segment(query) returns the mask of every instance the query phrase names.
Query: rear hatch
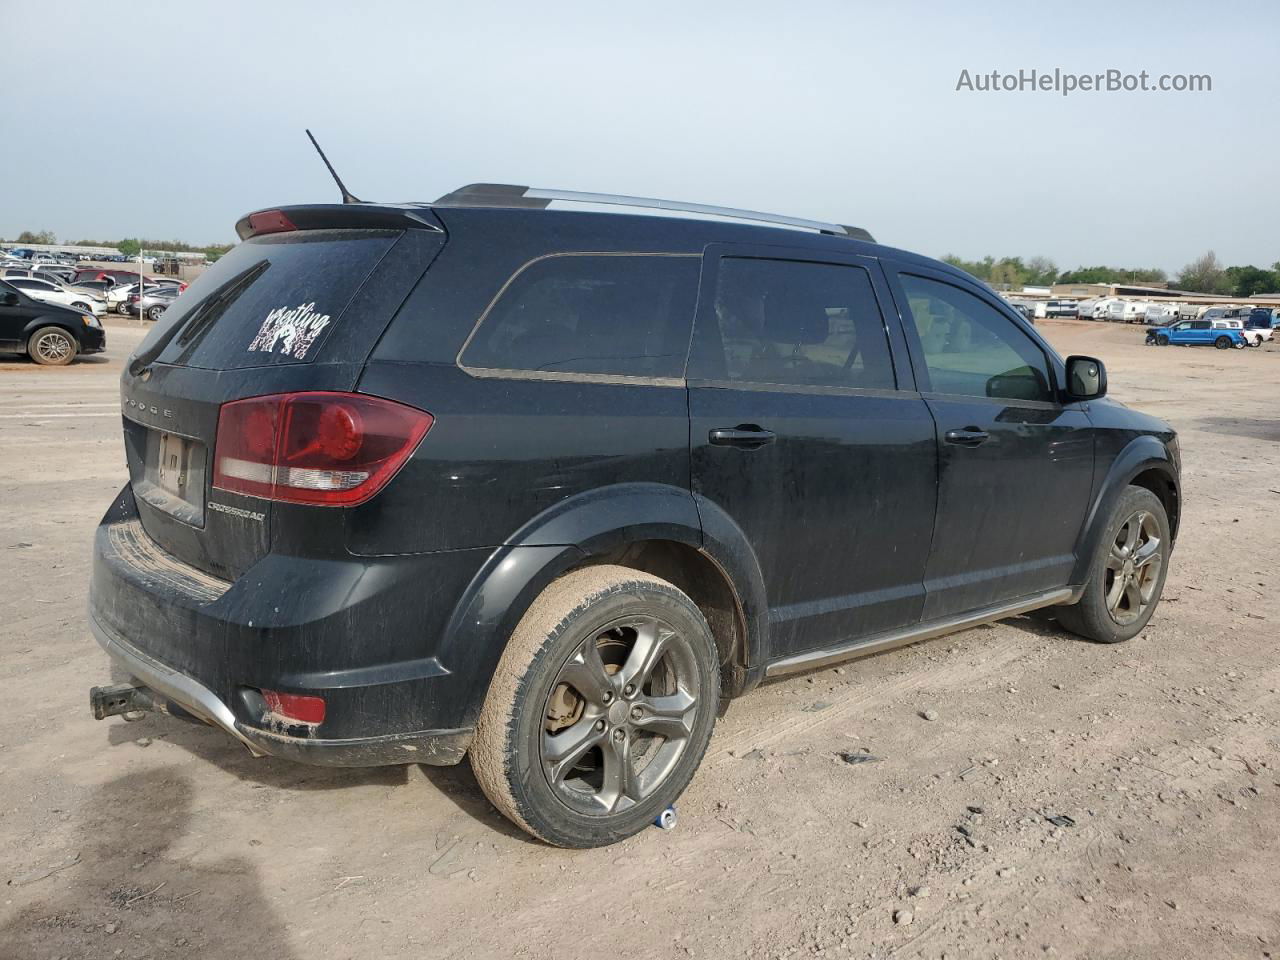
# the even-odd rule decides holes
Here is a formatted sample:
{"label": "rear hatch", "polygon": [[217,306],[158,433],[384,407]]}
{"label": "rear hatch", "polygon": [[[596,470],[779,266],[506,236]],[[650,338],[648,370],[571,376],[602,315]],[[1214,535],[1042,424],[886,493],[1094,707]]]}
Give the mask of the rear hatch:
{"label": "rear hatch", "polygon": [[355,205],[290,208],[250,216],[237,225],[243,240],[176,298],[130,360],[121,379],[125,442],[131,484],[144,530],[159,546],[181,560],[222,579],[235,579],[270,549],[282,521],[342,511],[274,504],[269,500],[212,488],[213,451],[221,406],[242,398],[298,391],[351,391],[380,335],[445,242],[443,231],[428,211]]}

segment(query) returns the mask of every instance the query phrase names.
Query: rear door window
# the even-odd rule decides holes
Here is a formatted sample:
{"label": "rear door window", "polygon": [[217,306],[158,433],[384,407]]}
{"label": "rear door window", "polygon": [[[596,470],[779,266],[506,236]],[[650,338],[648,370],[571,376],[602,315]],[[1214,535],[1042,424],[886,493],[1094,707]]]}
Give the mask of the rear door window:
{"label": "rear door window", "polygon": [[484,373],[524,372],[561,377],[612,376],[663,379],[683,377],[701,263],[698,255],[575,254],[551,255],[527,264],[511,279],[487,309],[460,352],[459,362],[468,371]]}
{"label": "rear door window", "polygon": [[213,369],[236,369],[313,361],[337,325],[344,322],[344,312],[369,275],[397,241],[399,231],[355,231],[301,231],[254,238],[238,245],[197,278],[166,312],[139,349],[140,355],[164,344],[157,358],[162,363]]}
{"label": "rear door window", "polygon": [[708,344],[703,348],[713,353],[701,375],[713,379],[800,386],[815,386],[894,390],[896,384],[885,326],[867,270],[858,266],[760,258],[729,258],[721,259],[716,284],[715,311],[723,353]]}

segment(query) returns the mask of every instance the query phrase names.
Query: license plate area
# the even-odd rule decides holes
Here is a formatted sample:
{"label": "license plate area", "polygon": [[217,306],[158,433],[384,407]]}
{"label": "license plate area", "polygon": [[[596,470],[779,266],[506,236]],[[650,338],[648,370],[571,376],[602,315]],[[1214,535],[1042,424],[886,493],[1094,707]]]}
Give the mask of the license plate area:
{"label": "license plate area", "polygon": [[207,449],[200,441],[156,430],[148,430],[142,482],[134,484],[134,493],[155,508],[161,510],[190,525],[203,527],[206,478]]}

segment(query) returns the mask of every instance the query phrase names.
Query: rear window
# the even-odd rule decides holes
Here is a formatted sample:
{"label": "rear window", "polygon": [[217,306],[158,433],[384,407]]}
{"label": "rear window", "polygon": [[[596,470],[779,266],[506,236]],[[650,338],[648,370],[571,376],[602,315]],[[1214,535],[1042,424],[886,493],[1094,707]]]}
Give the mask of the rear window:
{"label": "rear window", "polygon": [[514,276],[481,320],[461,353],[461,365],[470,369],[663,378],[677,378],[683,375],[698,283],[700,256],[561,254],[534,261]]}
{"label": "rear window", "polygon": [[400,234],[396,231],[303,231],[254,238],[237,246],[193,282],[166,311],[139,349],[139,355],[159,349],[158,362],[213,369],[235,369],[312,361],[343,316],[348,305]]}

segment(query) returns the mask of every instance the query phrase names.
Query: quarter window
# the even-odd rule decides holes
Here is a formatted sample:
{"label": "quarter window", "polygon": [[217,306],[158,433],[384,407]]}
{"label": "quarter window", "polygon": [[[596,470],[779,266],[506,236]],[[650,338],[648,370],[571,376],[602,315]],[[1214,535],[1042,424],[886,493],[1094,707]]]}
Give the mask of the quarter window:
{"label": "quarter window", "polygon": [[896,386],[885,327],[867,271],[861,267],[796,261],[727,257],[720,262],[714,306],[721,348],[706,345],[708,370],[701,371],[707,378],[801,386],[826,386],[893,390]]}
{"label": "quarter window", "polygon": [[538,260],[516,275],[484,317],[460,357],[462,365],[470,368],[655,378],[678,378],[683,376],[699,276],[700,257],[690,256],[567,254]]}
{"label": "quarter window", "polygon": [[976,296],[952,285],[904,273],[901,278],[933,392],[1014,400],[1053,401],[1047,362],[1044,352],[1006,316]]}

